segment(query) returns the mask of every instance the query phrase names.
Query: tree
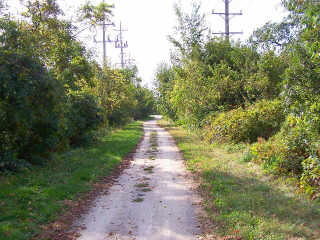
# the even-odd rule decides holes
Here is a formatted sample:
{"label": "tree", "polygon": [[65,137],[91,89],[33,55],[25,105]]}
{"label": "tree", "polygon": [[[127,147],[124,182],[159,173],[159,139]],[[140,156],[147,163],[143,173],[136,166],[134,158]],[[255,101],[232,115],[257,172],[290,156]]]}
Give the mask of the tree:
{"label": "tree", "polygon": [[202,47],[204,43],[204,32],[208,29],[205,24],[205,15],[200,13],[201,5],[193,2],[191,14],[184,13],[179,5],[176,4],[174,8],[175,8],[176,15],[178,19],[178,24],[175,28],[175,35],[169,35],[168,38],[171,43],[172,43],[176,50],[172,55],[172,62],[179,63],[182,59],[182,58],[191,56],[195,58],[199,57],[200,52]]}
{"label": "tree", "polygon": [[262,27],[254,31],[247,42],[261,51],[281,51],[285,50],[288,46],[293,44],[295,42],[299,41],[300,36],[302,28],[302,26],[297,24],[288,18],[280,23],[274,23],[268,22]]}
{"label": "tree", "polygon": [[162,114],[171,118],[172,119],[176,119],[176,114],[172,107],[170,103],[170,96],[174,86],[175,82],[174,83],[175,77],[175,72],[173,68],[166,63],[163,63],[159,64],[156,71],[155,82],[157,94],[157,101],[158,111]]}
{"label": "tree", "polygon": [[92,72],[90,67],[89,56],[84,46],[73,37],[73,32],[77,29],[71,24],[73,23],[63,20],[59,20],[59,16],[63,15],[62,11],[54,0],[38,0],[34,1],[28,1],[27,6],[27,10],[24,14],[25,17],[31,20],[31,24],[24,22],[25,30],[32,32],[32,41],[29,42],[33,47],[33,54],[39,56],[50,70],[56,75],[58,80],[65,86],[66,90],[77,90],[82,83],[90,84],[90,80],[92,76]]}
{"label": "tree", "polygon": [[[14,169],[23,162],[43,163],[53,151],[62,151],[67,149],[71,146],[79,146],[91,139],[98,128],[109,124],[117,126],[123,124],[136,117],[141,117],[150,113],[153,106],[153,96],[151,92],[139,86],[141,80],[137,75],[137,68],[133,67],[129,69],[112,69],[106,66],[102,68],[93,60],[91,54],[75,36],[77,29],[71,22],[60,18],[64,14],[55,0],[28,0],[26,6],[26,10],[23,14],[24,20],[16,21],[11,19],[9,15],[0,17],[0,157],[0,171],[4,168]],[[83,18],[92,25],[101,23],[111,13],[107,8],[106,4],[95,6],[87,4]]]}
{"label": "tree", "polygon": [[114,8],[114,5],[111,5],[103,2],[95,6],[90,2],[85,3],[80,9],[80,13],[79,20],[81,21],[85,21],[88,25],[93,26],[97,26],[98,24],[102,24],[105,21],[111,21],[110,17],[112,16],[112,10],[110,9]]}
{"label": "tree", "polygon": [[59,141],[58,132],[61,109],[60,107],[63,100],[64,93],[61,84],[50,74],[42,63],[40,59],[32,55],[32,46],[23,40],[29,39],[29,32],[24,32],[17,23],[4,19],[0,19],[0,82],[1,86],[0,93],[0,168],[8,168],[12,169],[16,167],[17,163],[23,159],[32,162],[40,163],[44,157],[48,157],[50,152],[55,150]]}

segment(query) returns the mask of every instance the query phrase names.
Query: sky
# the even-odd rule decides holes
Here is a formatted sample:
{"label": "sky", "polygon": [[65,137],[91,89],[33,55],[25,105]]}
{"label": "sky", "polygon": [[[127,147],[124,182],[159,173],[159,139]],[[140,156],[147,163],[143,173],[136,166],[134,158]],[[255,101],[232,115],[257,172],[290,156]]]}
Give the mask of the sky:
{"label": "sky", "polygon": [[[177,1],[181,3],[184,11],[190,11],[193,0],[104,0],[108,3],[112,3],[116,6],[113,11],[114,15],[112,19],[117,27],[108,26],[107,31],[111,40],[115,39],[117,32],[113,29],[119,29],[119,23],[122,22],[122,25],[127,31],[123,33],[125,41],[128,41],[128,48],[125,50],[127,58],[133,59],[139,70],[139,75],[142,79],[143,85],[151,87],[154,79],[155,71],[159,63],[164,62],[170,62],[170,50],[172,47],[168,40],[167,36],[173,33],[177,21],[174,12],[173,6]],[[268,21],[279,22],[286,14],[285,10],[281,7],[280,0],[233,0],[230,4],[230,12],[238,12],[242,11],[243,15],[234,17],[230,22],[230,31],[243,32],[243,35],[235,35],[231,38],[245,41],[250,36],[254,29],[261,27]],[[202,2],[202,12],[207,15],[207,23],[213,32],[224,32],[224,21],[221,16],[211,14],[212,10],[219,11],[224,11],[224,2],[221,0],[196,0]],[[102,31],[90,32],[86,31],[79,37],[88,47],[96,51],[97,56],[97,60],[102,61],[102,44],[93,42],[93,36],[96,35],[96,41],[102,40]],[[67,16],[72,16],[80,5],[85,3],[87,0],[58,0],[62,8],[65,12]],[[107,50],[108,61],[112,64],[120,63],[120,50],[114,48],[114,43],[107,43]],[[19,0],[7,0],[11,6],[18,6]],[[91,0],[95,4],[101,0]]]}

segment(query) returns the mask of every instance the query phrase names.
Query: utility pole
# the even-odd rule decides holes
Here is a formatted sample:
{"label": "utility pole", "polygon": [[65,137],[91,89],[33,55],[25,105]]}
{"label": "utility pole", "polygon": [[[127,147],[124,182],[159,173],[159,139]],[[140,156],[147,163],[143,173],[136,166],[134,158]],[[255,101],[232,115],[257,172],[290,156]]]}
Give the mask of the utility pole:
{"label": "utility pole", "polygon": [[[104,20],[102,24],[98,24],[101,25],[102,25],[102,41],[97,41],[96,38],[97,33],[93,38],[95,43],[102,43],[103,47],[103,64],[105,67],[106,63],[107,54],[106,51],[106,42],[107,44],[106,37],[106,27],[109,26],[114,26],[116,25],[112,22],[110,22],[106,23],[105,17]],[[105,1],[103,0],[103,4]]]}
{"label": "utility pole", "polygon": [[106,25],[105,20],[104,18],[103,25],[103,41],[102,39],[103,43],[103,64],[105,67],[106,63],[106,34],[105,36],[106,32]]}
{"label": "utility pole", "polygon": [[124,54],[125,54],[124,51],[125,48],[128,48],[128,43],[126,40],[124,43],[123,38],[123,32],[125,31],[129,31],[122,28],[122,24],[120,21],[120,28],[119,30],[115,30],[115,31],[119,31],[119,41],[116,41],[115,44],[115,48],[120,48],[121,62],[121,66],[123,69],[125,65]]}
{"label": "utility pole", "polygon": [[[105,15],[104,13],[103,29],[103,63],[105,67],[106,63],[106,56],[107,58],[106,51],[106,26],[111,26],[109,25],[115,26],[115,24],[111,22],[112,23],[106,23],[105,19]],[[103,0],[103,3],[105,3],[105,0]]]}
{"label": "utility pole", "polygon": [[107,44],[106,37],[106,27],[109,26],[115,26],[114,23],[105,23],[105,21],[101,24],[102,26],[102,31],[103,29],[102,36],[102,41],[97,41],[96,38],[97,33],[93,38],[93,41],[96,43],[102,43],[103,45],[103,64],[106,65],[106,60],[107,56],[106,49],[106,42]]}
{"label": "utility pole", "polygon": [[133,58],[131,58],[131,54],[129,52],[129,56],[127,60],[126,59],[126,64],[131,65],[133,65],[135,61],[135,59]]}
{"label": "utility pole", "polygon": [[223,16],[223,18],[225,22],[225,32],[223,33],[219,33],[217,32],[212,34],[224,34],[228,40],[230,34],[243,34],[243,32],[230,32],[230,16],[243,15],[241,10],[240,13],[230,13],[229,9],[229,5],[231,1],[232,0],[223,0],[225,4],[225,12],[215,12],[213,9],[212,14],[216,15]]}

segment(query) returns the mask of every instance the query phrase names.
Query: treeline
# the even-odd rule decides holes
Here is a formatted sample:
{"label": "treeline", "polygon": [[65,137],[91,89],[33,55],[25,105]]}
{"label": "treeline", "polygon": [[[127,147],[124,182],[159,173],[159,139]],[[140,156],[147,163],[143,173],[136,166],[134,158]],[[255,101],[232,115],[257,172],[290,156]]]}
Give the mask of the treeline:
{"label": "treeline", "polygon": [[[17,20],[5,12],[5,2],[0,4],[1,13],[0,22],[0,170],[13,170],[33,164],[41,164],[48,160],[52,152],[64,151],[73,146],[79,146],[91,140],[98,129],[122,125],[133,119],[144,118],[154,111],[154,94],[149,90],[140,86],[141,81],[137,75],[137,69],[133,67],[122,69],[113,69],[107,66],[100,67],[94,59],[91,53],[76,37],[80,30],[71,22],[62,18],[63,12],[55,0],[29,0],[26,5],[26,9]],[[87,26],[97,26],[106,18],[110,17],[112,6],[105,4],[94,6],[88,3],[79,10],[79,20]]]}
{"label": "treeline", "polygon": [[297,177],[300,183],[300,189],[315,198],[320,196],[320,59],[320,5],[309,1],[285,0],[281,3],[289,11],[289,15],[280,23],[269,23],[254,32],[246,44],[225,39],[208,37],[205,33],[207,28],[204,15],[201,15],[199,6],[195,4],[191,14],[184,13],[181,8],[177,7],[178,24],[176,28],[178,35],[168,37],[176,49],[172,54],[172,65],[164,64],[159,65],[156,75],[159,111],[177,122],[192,129],[201,129],[204,138],[211,142],[251,143],[250,147],[243,160],[260,163],[266,171]]}

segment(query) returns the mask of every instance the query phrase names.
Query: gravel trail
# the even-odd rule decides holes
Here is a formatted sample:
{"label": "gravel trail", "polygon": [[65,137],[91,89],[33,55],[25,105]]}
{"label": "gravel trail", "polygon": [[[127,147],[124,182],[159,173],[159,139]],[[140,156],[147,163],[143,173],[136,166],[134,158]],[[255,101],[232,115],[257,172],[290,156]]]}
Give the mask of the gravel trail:
{"label": "gravel trail", "polygon": [[81,227],[79,240],[192,240],[196,239],[199,232],[199,223],[196,217],[197,206],[197,198],[191,189],[193,184],[186,176],[187,173],[180,153],[173,139],[167,131],[157,125],[155,120],[144,122],[144,128],[145,132],[144,139],[138,147],[131,165],[128,169],[124,170],[123,174],[118,178],[116,183],[110,189],[108,193],[97,198],[94,205],[90,209],[88,213],[80,219],[77,225]]}

